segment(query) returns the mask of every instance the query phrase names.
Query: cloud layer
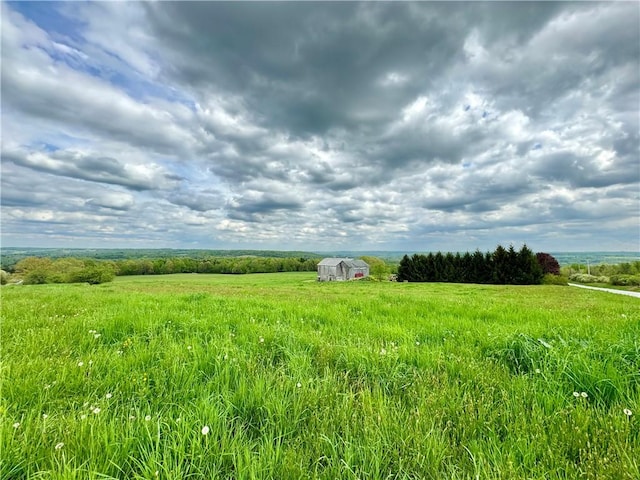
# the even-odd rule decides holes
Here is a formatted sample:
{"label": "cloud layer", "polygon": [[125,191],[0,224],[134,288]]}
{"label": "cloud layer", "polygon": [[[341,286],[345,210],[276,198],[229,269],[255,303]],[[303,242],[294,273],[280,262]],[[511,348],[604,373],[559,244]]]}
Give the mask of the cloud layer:
{"label": "cloud layer", "polygon": [[5,246],[264,248],[316,250],[470,250],[526,242],[535,250],[638,250],[640,229],[640,10],[636,3],[357,3],[271,2],[37,3],[2,3],[2,241]]}

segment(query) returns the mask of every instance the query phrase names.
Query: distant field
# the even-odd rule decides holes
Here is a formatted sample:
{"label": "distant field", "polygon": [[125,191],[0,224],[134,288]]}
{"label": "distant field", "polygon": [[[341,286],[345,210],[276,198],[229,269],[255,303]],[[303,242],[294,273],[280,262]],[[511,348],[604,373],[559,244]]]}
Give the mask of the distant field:
{"label": "distant field", "polygon": [[629,297],[560,286],[517,286],[378,283],[374,282],[316,283],[314,272],[246,275],[182,275],[118,278],[109,285],[2,286],[2,362],[0,479],[182,479],[186,478],[467,479],[639,479],[640,471],[640,300]]}

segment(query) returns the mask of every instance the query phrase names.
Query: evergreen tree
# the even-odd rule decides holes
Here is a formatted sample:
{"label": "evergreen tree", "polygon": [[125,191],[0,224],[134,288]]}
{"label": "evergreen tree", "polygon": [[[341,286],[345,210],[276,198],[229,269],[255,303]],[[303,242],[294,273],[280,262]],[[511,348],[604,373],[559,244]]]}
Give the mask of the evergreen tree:
{"label": "evergreen tree", "polygon": [[401,260],[399,264],[397,276],[397,280],[400,282],[409,281],[413,281],[412,274],[412,261],[406,253]]}

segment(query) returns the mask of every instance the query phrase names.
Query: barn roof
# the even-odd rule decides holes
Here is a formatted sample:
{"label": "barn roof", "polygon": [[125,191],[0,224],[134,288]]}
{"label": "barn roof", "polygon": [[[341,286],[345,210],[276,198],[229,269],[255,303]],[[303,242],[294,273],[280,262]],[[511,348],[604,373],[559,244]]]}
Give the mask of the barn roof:
{"label": "barn roof", "polygon": [[367,263],[362,260],[356,259],[358,260],[352,260],[349,262],[353,265],[352,266],[360,268],[366,267],[370,266]]}
{"label": "barn roof", "polygon": [[348,261],[350,259],[342,258],[326,258],[321,261],[320,261],[318,265],[325,266],[336,266],[340,263],[344,261]]}
{"label": "barn roof", "polygon": [[355,260],[348,258],[326,258],[320,261],[318,265],[323,266],[336,266],[343,262],[351,267],[358,267],[356,268],[368,267],[367,263],[361,260]]}

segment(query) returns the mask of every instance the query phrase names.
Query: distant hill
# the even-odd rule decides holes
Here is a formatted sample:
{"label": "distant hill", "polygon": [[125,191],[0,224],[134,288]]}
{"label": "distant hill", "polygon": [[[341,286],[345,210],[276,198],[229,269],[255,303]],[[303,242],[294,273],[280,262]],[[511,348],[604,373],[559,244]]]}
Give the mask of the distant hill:
{"label": "distant hill", "polygon": [[[20,259],[31,256],[58,258],[72,257],[105,260],[177,258],[182,257],[197,259],[212,257],[245,257],[249,256],[275,258],[295,258],[318,259],[326,257],[346,257],[355,258],[366,255],[378,257],[392,263],[398,263],[405,254],[411,255],[415,253],[429,253],[429,251],[412,252],[398,251],[336,251],[318,252],[296,251],[266,250],[230,250],[196,249],[116,249],[34,248],[7,247],[0,249],[0,263],[3,269],[11,269]],[[576,264],[613,264],[626,263],[640,260],[640,252],[549,252],[557,259],[561,266]]]}

